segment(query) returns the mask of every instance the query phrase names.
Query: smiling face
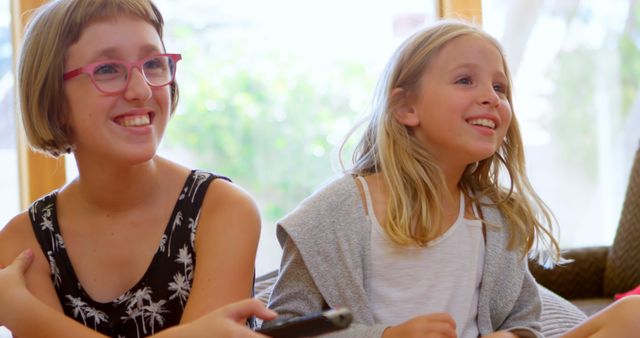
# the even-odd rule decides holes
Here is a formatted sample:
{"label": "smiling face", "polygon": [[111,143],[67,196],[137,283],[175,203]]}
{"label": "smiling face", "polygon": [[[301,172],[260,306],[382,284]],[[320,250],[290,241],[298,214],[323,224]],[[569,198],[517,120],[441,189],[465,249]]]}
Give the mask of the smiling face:
{"label": "smiling face", "polygon": [[492,156],[500,146],[509,128],[512,113],[507,94],[509,83],[504,66],[502,55],[494,45],[485,39],[475,35],[464,35],[451,40],[442,47],[427,64],[415,91],[407,94],[408,102],[396,115],[398,121],[408,127],[421,144],[432,154],[441,167],[461,171],[469,164]]}
{"label": "smiling face", "polygon": [[[134,164],[153,158],[164,133],[169,118],[171,105],[170,86],[151,88],[145,81],[139,70],[134,68],[130,74],[128,86],[124,92],[110,95],[102,93],[94,86],[89,76],[83,74],[65,82],[65,93],[69,108],[69,124],[73,133],[71,137],[75,155],[78,160],[90,155],[92,159],[116,160]],[[121,17],[97,21],[90,24],[84,29],[78,41],[68,48],[65,63],[65,72],[90,64],[106,60],[121,60],[127,62],[137,61],[152,55],[164,53],[162,42],[157,32],[152,25],[141,19],[130,16]]]}

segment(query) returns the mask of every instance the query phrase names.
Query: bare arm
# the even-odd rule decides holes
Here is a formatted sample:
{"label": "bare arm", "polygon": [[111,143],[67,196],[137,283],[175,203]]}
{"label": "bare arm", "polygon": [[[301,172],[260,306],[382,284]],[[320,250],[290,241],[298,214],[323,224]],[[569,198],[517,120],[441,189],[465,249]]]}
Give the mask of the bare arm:
{"label": "bare arm", "polygon": [[640,322],[638,319],[638,313],[640,313],[640,296],[627,296],[615,302],[599,312],[590,317],[584,322],[563,335],[562,338],[604,338],[608,337],[625,338],[637,337],[640,332]]}
{"label": "bare arm", "polygon": [[62,335],[72,336],[95,337],[105,337],[64,316],[61,312],[47,305],[31,293],[26,287],[27,282],[26,275],[30,265],[34,263],[34,252],[30,249],[24,251],[10,264],[0,271],[0,323],[8,327],[14,335],[28,337],[58,337]]}
{"label": "bare arm", "polygon": [[[0,232],[0,267],[9,266],[20,253],[26,249],[31,249],[30,268],[22,275],[20,281],[27,287],[23,290],[44,308],[53,313],[57,313],[64,318],[63,311],[56,294],[50,278],[50,272],[48,260],[40,248],[35,237],[27,212],[23,212],[12,219]],[[16,317],[22,323],[27,323],[31,316],[31,308],[28,302],[12,303],[3,298],[0,302],[0,309],[11,309],[11,315]],[[45,331],[48,326],[46,322],[40,323],[35,321],[29,324],[31,329]],[[18,295],[20,289],[16,288],[11,284],[0,282],[0,290],[10,290]],[[31,337],[32,335],[13,332],[14,337]],[[0,325],[6,325],[1,318]]]}
{"label": "bare arm", "polygon": [[251,297],[255,258],[260,232],[260,218],[258,210],[254,202],[248,194],[236,186],[224,180],[215,180],[210,186],[203,203],[197,228],[195,247],[197,259],[192,289],[180,323],[189,322],[198,318],[209,312],[227,304]]}

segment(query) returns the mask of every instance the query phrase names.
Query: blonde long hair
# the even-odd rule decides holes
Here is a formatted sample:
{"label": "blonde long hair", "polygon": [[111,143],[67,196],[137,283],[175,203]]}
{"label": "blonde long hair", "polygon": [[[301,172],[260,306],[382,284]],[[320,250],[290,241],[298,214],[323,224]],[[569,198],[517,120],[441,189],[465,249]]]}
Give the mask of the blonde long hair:
{"label": "blonde long hair", "polygon": [[[467,23],[456,21],[442,21],[432,27],[418,32],[410,37],[398,48],[388,64],[377,86],[372,105],[372,114],[367,127],[354,152],[351,173],[364,176],[379,172],[389,192],[386,216],[381,225],[388,236],[397,244],[424,246],[437,235],[437,225],[441,219],[441,199],[446,189],[443,173],[430,154],[403,125],[394,118],[394,112],[401,103],[398,97],[390,95],[394,89],[400,88],[410,93],[416,90],[424,70],[437,52],[450,41],[458,37],[470,35],[481,37],[495,46],[500,52],[509,85],[506,94],[512,108],[511,78],[501,47],[497,41],[479,28]],[[523,145],[517,120],[514,115],[504,140],[496,153],[487,159],[468,165],[459,183],[459,187],[468,198],[481,205],[480,198],[487,197],[499,209],[510,228],[509,250],[519,250],[523,256],[539,244],[554,262],[561,260],[558,243],[553,234],[553,216],[549,209],[537,195],[527,179]],[[508,188],[500,186],[501,173],[506,171],[509,179]]]}

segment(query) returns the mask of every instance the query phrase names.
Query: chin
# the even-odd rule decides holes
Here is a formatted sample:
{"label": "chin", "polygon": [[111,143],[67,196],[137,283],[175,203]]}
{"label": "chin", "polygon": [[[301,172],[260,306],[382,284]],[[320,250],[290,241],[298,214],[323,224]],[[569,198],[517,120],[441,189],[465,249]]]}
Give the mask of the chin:
{"label": "chin", "polygon": [[131,163],[132,165],[139,164],[147,162],[151,160],[156,156],[157,152],[157,148],[153,146],[153,149],[138,149],[138,151],[134,151],[124,154],[123,154],[127,162]]}
{"label": "chin", "polygon": [[493,148],[489,149],[476,149],[476,151],[472,152],[470,157],[471,157],[475,160],[471,162],[478,162],[484,160],[485,160],[493,156],[497,151],[497,149]]}

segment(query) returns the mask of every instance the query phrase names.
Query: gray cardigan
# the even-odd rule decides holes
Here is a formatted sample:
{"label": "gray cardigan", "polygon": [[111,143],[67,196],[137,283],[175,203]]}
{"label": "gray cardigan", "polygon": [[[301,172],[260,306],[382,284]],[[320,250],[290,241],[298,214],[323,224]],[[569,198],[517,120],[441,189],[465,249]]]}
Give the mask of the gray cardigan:
{"label": "gray cardigan", "polygon": [[[370,256],[370,222],[365,213],[359,191],[352,176],[346,175],[333,181],[302,202],[300,206],[279,222],[277,232],[278,239],[284,250],[278,279],[275,284],[269,302],[269,307],[277,311],[282,318],[298,316],[319,311],[325,307],[347,306],[353,313],[354,322],[349,329],[330,335],[332,337],[380,337],[387,326],[375,323],[365,285]],[[498,330],[509,330],[523,337],[542,337],[539,319],[541,310],[541,302],[536,283],[528,270],[527,262],[520,254],[506,249],[509,235],[504,219],[496,208],[482,207],[482,213],[486,221],[498,227],[487,227],[484,273],[481,281],[477,323],[482,336]]]}

